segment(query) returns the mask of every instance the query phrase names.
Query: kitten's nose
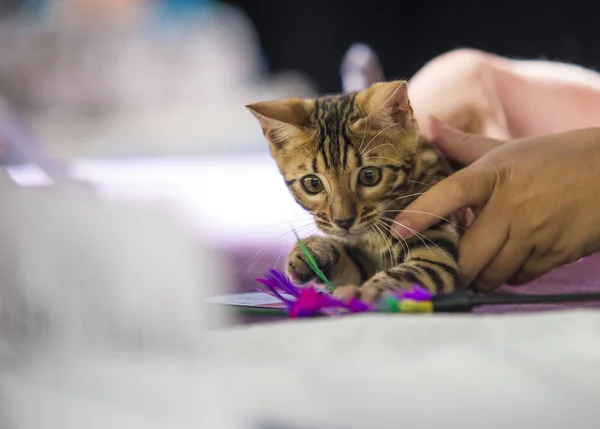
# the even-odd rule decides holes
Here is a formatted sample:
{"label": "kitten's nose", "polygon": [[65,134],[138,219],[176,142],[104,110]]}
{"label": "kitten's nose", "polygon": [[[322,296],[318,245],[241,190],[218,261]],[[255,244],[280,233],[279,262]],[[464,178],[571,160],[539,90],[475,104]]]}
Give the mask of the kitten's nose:
{"label": "kitten's nose", "polygon": [[348,217],[339,219],[335,219],[333,222],[338,226],[343,229],[349,230],[352,225],[353,225],[356,218],[355,216],[350,216]]}

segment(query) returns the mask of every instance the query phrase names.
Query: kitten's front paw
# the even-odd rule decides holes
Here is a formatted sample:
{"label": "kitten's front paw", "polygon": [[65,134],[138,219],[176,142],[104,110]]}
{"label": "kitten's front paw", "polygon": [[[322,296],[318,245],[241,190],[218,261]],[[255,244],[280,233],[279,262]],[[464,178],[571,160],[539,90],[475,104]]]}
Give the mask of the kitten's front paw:
{"label": "kitten's front paw", "polygon": [[365,302],[371,304],[375,303],[385,291],[397,291],[402,289],[406,289],[408,290],[412,288],[412,283],[408,280],[398,276],[391,277],[387,272],[379,272],[372,277],[360,287],[360,299]]}
{"label": "kitten's front paw", "polygon": [[[340,253],[335,242],[325,237],[319,236],[312,236],[303,240],[303,242],[309,250],[314,258],[319,268],[330,281],[334,265],[340,260]],[[287,273],[296,284],[304,284],[312,281],[321,282],[319,278],[310,267],[302,250],[297,243],[287,258],[286,269]]]}
{"label": "kitten's front paw", "polygon": [[348,285],[336,287],[333,293],[333,297],[345,303],[349,303],[353,299],[360,298],[360,289],[358,286]]}
{"label": "kitten's front paw", "polygon": [[336,288],[333,294],[334,297],[346,303],[355,298],[369,304],[375,304],[386,291],[397,290],[403,288],[410,289],[411,285],[407,283],[394,284],[390,287],[389,278],[383,273],[378,273],[366,282],[361,287],[351,286],[343,286]]}

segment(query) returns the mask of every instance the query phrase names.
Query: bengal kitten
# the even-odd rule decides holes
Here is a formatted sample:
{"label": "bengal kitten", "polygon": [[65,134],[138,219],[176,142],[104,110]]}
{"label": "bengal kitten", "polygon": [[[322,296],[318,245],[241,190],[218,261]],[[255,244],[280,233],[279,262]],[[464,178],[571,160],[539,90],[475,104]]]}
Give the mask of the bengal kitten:
{"label": "bengal kitten", "polygon": [[[405,288],[417,283],[434,293],[454,291],[458,285],[457,245],[459,237],[459,214],[405,241],[392,230],[395,216],[417,197],[450,173],[450,167],[432,145],[421,139],[409,100],[406,80],[374,84],[362,91],[313,99],[290,98],[279,101],[260,102],[246,106],[259,121],[273,157],[291,193],[300,206],[312,214],[318,227],[326,236],[315,235],[304,240],[322,270],[336,288],[334,295],[345,300],[355,296],[369,302],[375,301],[384,291]],[[286,272],[296,283],[319,282],[318,278],[307,264],[297,244],[287,258]]]}

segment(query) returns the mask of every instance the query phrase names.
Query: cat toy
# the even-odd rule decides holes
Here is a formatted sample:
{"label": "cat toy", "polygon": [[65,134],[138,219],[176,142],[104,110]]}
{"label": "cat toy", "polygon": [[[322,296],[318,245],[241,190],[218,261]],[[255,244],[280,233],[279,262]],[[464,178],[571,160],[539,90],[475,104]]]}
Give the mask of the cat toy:
{"label": "cat toy", "polygon": [[[294,230],[299,247],[302,251],[309,266],[327,287],[329,293],[319,290],[313,285],[298,287],[282,272],[272,269],[267,272],[264,278],[255,279],[267,289],[258,290],[277,298],[285,304],[287,313],[291,317],[312,317],[320,315],[338,315],[367,312],[406,313],[432,313],[434,309],[432,300],[433,295],[421,286],[416,284],[409,290],[403,290],[392,293],[385,293],[376,304],[368,304],[354,297],[347,303],[332,297],[334,287],[321,270],[310,251]],[[272,309],[272,312],[282,312],[277,309]]]}
{"label": "cat toy", "polygon": [[263,278],[255,279],[265,287],[257,290],[277,298],[285,304],[285,310],[269,308],[268,313],[286,315],[295,318],[302,317],[335,316],[367,312],[416,314],[421,313],[444,313],[471,312],[474,308],[485,305],[528,304],[539,304],[600,301],[600,293],[529,295],[501,294],[500,293],[488,294],[476,293],[468,290],[434,295],[420,285],[414,284],[411,289],[384,293],[375,304],[369,304],[355,298],[346,303],[333,297],[333,286],[320,269],[311,253],[295,232],[298,243],[310,267],[326,286],[328,291],[321,290],[311,284],[298,287],[283,273],[274,269],[269,270]]}

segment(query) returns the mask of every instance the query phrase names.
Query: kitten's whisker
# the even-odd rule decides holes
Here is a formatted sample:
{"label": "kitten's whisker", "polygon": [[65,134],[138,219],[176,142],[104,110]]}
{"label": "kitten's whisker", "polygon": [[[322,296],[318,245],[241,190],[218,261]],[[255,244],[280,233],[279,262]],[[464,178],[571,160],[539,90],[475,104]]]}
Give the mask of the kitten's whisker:
{"label": "kitten's whisker", "polygon": [[432,187],[433,185],[427,183],[414,180],[410,179],[405,180],[408,182],[424,185],[422,186]]}
{"label": "kitten's whisker", "polygon": [[[392,230],[389,225],[386,225],[384,221],[380,217],[377,222],[384,230],[388,230],[388,231]],[[409,254],[408,243],[407,245],[406,241],[405,240],[403,244],[401,241],[400,244],[402,247],[403,252],[408,255]],[[398,265],[398,258],[394,251],[393,253],[395,261],[394,266]],[[405,242],[407,246],[405,250],[404,244]],[[391,245],[392,251],[393,249],[393,242]],[[392,240],[390,237],[390,242],[392,242]]]}
{"label": "kitten's whisker", "polygon": [[[431,249],[423,239],[421,236],[421,234],[417,232],[414,232],[416,238],[417,237],[423,243],[428,250],[429,252],[433,253]],[[399,222],[393,221],[393,222],[398,224],[410,230],[409,228]],[[412,233],[412,230],[411,231]]]}
{"label": "kitten's whisker", "polygon": [[444,217],[431,213],[422,211],[408,210],[388,210],[388,212],[394,212],[403,213],[401,212],[412,213],[423,214],[432,216],[446,222],[451,225],[459,229],[464,232],[466,232],[466,228],[464,228]]}
{"label": "kitten's whisker", "polygon": [[[373,142],[374,141],[378,138],[377,137],[390,128],[391,128],[397,124],[392,124],[388,126],[379,131],[369,142],[366,146],[361,152],[361,156],[366,156],[365,152]],[[395,149],[395,148],[393,145],[392,147]],[[370,151],[366,153],[368,154]]]}
{"label": "kitten's whisker", "polygon": [[[249,259],[254,259],[253,264],[247,269],[246,276],[250,274],[250,273],[262,258],[267,252],[267,248],[262,248],[257,253]],[[309,227],[314,226],[313,224],[309,223],[310,224],[303,225],[296,228],[295,229],[296,232],[299,232]],[[275,237],[275,241],[285,236],[294,232],[294,229],[286,232]]]}
{"label": "kitten's whisker", "polygon": [[376,230],[375,233],[375,238],[377,239],[379,255],[380,257],[380,266],[383,266],[383,259],[381,250],[383,246],[382,247],[382,242],[380,238],[381,231],[379,229],[375,223]]}
{"label": "kitten's whisker", "polygon": [[362,156],[366,155],[371,152],[377,149],[385,146],[389,146],[393,148],[395,150],[396,148],[390,143],[383,143],[379,145],[378,145],[373,148],[370,149]]}
{"label": "kitten's whisker", "polygon": [[316,137],[317,133],[315,130],[309,137],[303,141],[299,143],[304,150],[305,150],[309,157],[308,159],[312,159],[314,156],[315,155],[311,154],[305,146],[305,144],[312,140]]}
{"label": "kitten's whisker", "polygon": [[295,231],[299,233],[306,229],[307,228],[316,226],[313,224],[315,223],[310,223],[308,224],[302,225],[294,228],[287,232],[280,235],[281,236],[276,237],[276,239],[282,238],[287,235],[290,234],[291,234]]}
{"label": "kitten's whisker", "polygon": [[368,231],[370,232],[367,232],[366,236],[369,242],[369,246],[370,250],[373,250],[373,244],[371,238],[371,234],[372,236],[371,232],[373,231]]}
{"label": "kitten's whisker", "polygon": [[260,252],[264,251],[266,248],[263,247],[256,252],[241,264],[242,266],[247,264],[254,260]]}
{"label": "kitten's whisker", "polygon": [[292,221],[288,220],[278,222],[260,227],[250,230],[253,232],[257,232],[265,229],[268,228],[280,225],[285,223],[289,223],[307,221],[311,221],[314,219],[311,217],[303,217],[305,218],[290,220]]}
{"label": "kitten's whisker", "polygon": [[414,193],[407,195],[396,198],[395,201],[399,201],[403,199],[410,198],[410,197],[423,195],[427,192],[416,192],[418,193]]}
{"label": "kitten's whisker", "polygon": [[[254,254],[251,258],[242,264],[242,266],[250,263],[250,265],[246,272],[245,277],[247,277],[256,266],[260,260],[264,257],[267,252],[267,248],[262,248]],[[311,223],[309,223],[295,228],[296,232],[301,231],[311,226],[315,226]],[[294,229],[286,232],[275,237],[275,240],[281,239],[285,236],[294,232]]]}
{"label": "kitten's whisker", "polygon": [[398,259],[395,251],[394,250],[394,244],[392,239],[387,235],[386,234],[386,238],[389,244],[390,251],[392,258],[392,263],[393,263],[392,267],[398,265]]}
{"label": "kitten's whisker", "polygon": [[395,163],[399,161],[390,157],[378,156],[372,156],[367,158],[368,160],[373,159],[386,159]]}
{"label": "kitten's whisker", "polygon": [[385,108],[387,108],[388,107],[386,103],[381,103],[376,109],[367,115],[367,120],[371,119],[370,118],[378,113]]}
{"label": "kitten's whisker", "polygon": [[301,158],[301,159],[310,163],[311,163],[314,158],[314,156],[309,153],[307,149],[303,146],[302,146],[305,150],[307,152],[308,156],[304,156],[303,154],[297,154],[294,156]]}
{"label": "kitten's whisker", "polygon": [[315,226],[314,222],[308,222],[308,223],[301,225],[296,226],[292,228],[290,228],[290,230],[282,234],[275,238],[281,238],[285,236],[294,232],[294,230],[296,231],[300,231],[306,228],[311,226]]}
{"label": "kitten's whisker", "polygon": [[[298,235],[303,241],[311,236],[316,235],[319,233],[319,229],[314,225],[305,225],[304,227],[296,229],[295,231]],[[308,230],[305,230],[310,227],[313,227]],[[291,233],[295,232],[293,230],[289,232]]]}
{"label": "kitten's whisker", "polygon": [[308,143],[316,137],[317,133],[316,131],[315,131],[305,139],[297,143],[304,149],[308,156],[306,157],[302,157],[302,159],[312,161],[313,157],[314,159],[314,154],[311,154],[306,147],[305,144]]}
{"label": "kitten's whisker", "polygon": [[[410,258],[410,247],[407,241],[392,228],[391,231],[392,235],[396,238],[400,240],[401,245],[405,254],[406,255],[404,259],[406,259]],[[406,249],[405,247],[406,244]]]}
{"label": "kitten's whisker", "polygon": [[[260,252],[266,253],[266,248],[261,248],[256,252],[249,258],[241,264],[243,266],[247,264],[253,264],[248,270],[247,275],[262,256]],[[289,222],[290,221],[282,221],[269,225],[257,228],[251,231],[259,231],[263,229]],[[299,226],[300,229],[311,225],[310,221],[313,220],[310,218],[303,219],[310,223]],[[291,232],[291,231],[275,237],[276,240],[282,237]],[[255,261],[255,257],[257,260]]]}
{"label": "kitten's whisker", "polygon": [[359,151],[360,153],[365,140],[367,134],[370,126],[370,122],[368,121],[367,120],[367,125],[363,134],[363,137],[360,145],[358,149]]}
{"label": "kitten's whisker", "polygon": [[379,235],[381,238],[380,242],[381,244],[380,259],[381,269],[385,269],[386,260],[385,259],[386,246],[384,235],[383,231],[382,231],[378,228]]}
{"label": "kitten's whisker", "polygon": [[[393,263],[388,244],[385,239],[385,236],[383,232],[376,223],[375,226],[378,231],[381,235],[383,241],[382,245],[383,243],[385,253],[389,253],[388,254],[390,258],[390,264],[392,264]],[[381,255],[385,254],[382,251]],[[382,269],[385,269],[385,266],[383,266]]]}
{"label": "kitten's whisker", "polygon": [[[318,230],[317,229],[314,225],[308,225],[301,228],[296,229],[296,233],[297,231],[299,234],[299,236],[301,231],[303,235],[302,234],[301,239],[304,239],[310,236],[315,234]],[[308,232],[304,230],[309,227],[314,227],[308,231]],[[306,234],[306,235],[303,234],[307,233]]]}
{"label": "kitten's whisker", "polygon": [[405,183],[410,184],[412,184],[411,189],[416,191],[429,192],[434,185],[435,184],[429,184],[422,182],[407,179],[406,178]]}
{"label": "kitten's whisker", "polygon": [[390,255],[390,260],[391,268],[397,265],[398,264],[397,259],[397,258],[393,249],[393,244],[391,240],[385,234],[384,237],[387,243],[388,249],[388,251]]}
{"label": "kitten's whisker", "polygon": [[[276,270],[277,268],[277,266],[283,256],[284,256],[285,252],[281,252],[279,256],[273,265]],[[282,265],[281,270],[282,271],[286,270],[285,269],[285,265]]]}
{"label": "kitten's whisker", "polygon": [[412,233],[418,238],[419,238],[431,253],[431,249],[427,245],[423,239],[424,238],[427,240],[441,251],[448,259],[451,263],[452,263],[456,262],[440,247],[435,242],[430,239],[425,235],[414,230],[401,223],[394,220],[395,219],[387,218],[386,216],[387,219],[400,226],[408,230]]}
{"label": "kitten's whisker", "polygon": [[312,132],[307,138],[297,143],[302,145],[308,142],[313,139],[317,135],[317,131]]}
{"label": "kitten's whisker", "polygon": [[276,240],[280,239],[288,235],[288,234],[292,234],[294,231],[299,232],[309,227],[314,226],[314,224],[313,223],[310,223],[296,227],[292,229],[273,238]]}
{"label": "kitten's whisker", "polygon": [[247,277],[254,268],[258,263],[261,258],[267,253],[267,249],[265,248],[262,249],[256,253],[256,257],[253,263],[251,264],[246,272],[245,276]]}
{"label": "kitten's whisker", "polygon": [[385,239],[387,243],[388,251],[390,255],[390,264],[391,264],[390,268],[392,268],[397,265],[397,259],[395,253],[393,249],[393,243],[386,234]]}

